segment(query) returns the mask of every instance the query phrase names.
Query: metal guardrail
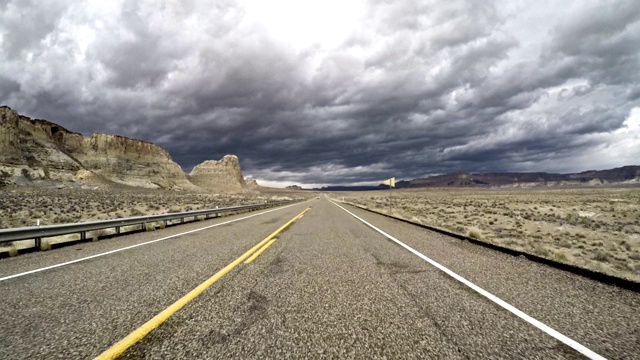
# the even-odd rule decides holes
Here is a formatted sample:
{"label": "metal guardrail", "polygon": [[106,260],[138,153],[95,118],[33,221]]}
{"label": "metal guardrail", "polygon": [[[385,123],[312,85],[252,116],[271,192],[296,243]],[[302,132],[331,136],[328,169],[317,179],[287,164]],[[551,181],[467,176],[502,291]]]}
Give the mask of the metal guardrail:
{"label": "metal guardrail", "polygon": [[5,229],[0,229],[0,243],[3,243],[22,240],[35,240],[34,247],[40,248],[42,238],[81,233],[80,240],[85,240],[87,231],[92,231],[112,228],[116,228],[116,234],[120,234],[120,228],[126,226],[131,226],[140,225],[141,229],[148,223],[177,220],[184,224],[185,218],[196,218],[203,215],[207,219],[212,217],[216,217],[223,213],[247,210],[256,210],[293,203],[295,201],[282,201],[280,202],[273,202],[203,210],[199,210],[177,213],[173,213],[145,216],[140,216],[99,221],[26,227]]}

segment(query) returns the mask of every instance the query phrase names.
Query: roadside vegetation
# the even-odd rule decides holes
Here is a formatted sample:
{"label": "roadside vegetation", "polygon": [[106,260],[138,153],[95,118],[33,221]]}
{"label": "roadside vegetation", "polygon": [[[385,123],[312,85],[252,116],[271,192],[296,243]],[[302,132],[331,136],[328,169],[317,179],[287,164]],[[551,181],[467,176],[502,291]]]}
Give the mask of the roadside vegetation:
{"label": "roadside vegetation", "polygon": [[[584,189],[523,190],[466,189],[440,189],[394,190],[392,200],[392,215],[416,222],[441,228],[471,237],[571,264],[635,280],[640,281],[640,188],[590,188]],[[339,193],[335,197],[385,213],[389,211],[389,191],[381,192]]]}
{"label": "roadside vegetation", "polygon": [[[0,192],[0,229],[31,226],[46,225],[80,222],[180,212],[230,206],[291,199],[304,196],[300,194],[279,193],[275,194],[263,194],[259,193],[235,194],[192,193],[142,189],[134,191],[129,190],[115,191],[68,189],[52,189],[21,187],[4,187]],[[32,246],[32,240],[11,243],[0,243],[0,252],[6,252],[12,256],[17,254],[17,249]],[[54,243],[77,240],[80,234],[70,234],[43,241],[41,250],[49,250]],[[88,233],[87,238],[97,241],[101,237],[111,235],[115,231],[106,229]],[[157,227],[161,229],[165,227],[165,223],[161,222],[157,224],[145,224],[145,231],[153,231]]]}
{"label": "roadside vegetation", "polygon": [[41,225],[46,225],[118,218],[188,211],[254,203],[269,200],[287,199],[292,197],[285,194],[278,196],[267,194],[252,193],[248,194],[228,194],[186,193],[156,190],[126,191],[128,192],[68,189],[49,189],[18,187],[3,189],[0,194],[0,228],[35,226],[39,218]]}

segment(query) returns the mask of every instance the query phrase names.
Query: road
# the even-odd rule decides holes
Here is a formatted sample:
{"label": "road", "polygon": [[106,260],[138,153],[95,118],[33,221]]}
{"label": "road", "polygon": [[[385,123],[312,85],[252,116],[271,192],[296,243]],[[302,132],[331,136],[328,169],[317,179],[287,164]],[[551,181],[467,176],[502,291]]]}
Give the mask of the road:
{"label": "road", "polygon": [[[0,278],[160,239],[167,239],[50,269],[0,281],[0,359],[53,358],[95,358],[218,272],[308,207],[312,208],[277,236],[275,241],[251,263],[238,265],[122,354],[121,358],[425,358],[584,359],[578,351],[522,319],[392,241],[323,197],[274,211],[242,214],[11,258],[0,260]],[[640,294],[427,231],[427,230],[348,206],[342,207],[587,349],[608,359],[640,359]]]}

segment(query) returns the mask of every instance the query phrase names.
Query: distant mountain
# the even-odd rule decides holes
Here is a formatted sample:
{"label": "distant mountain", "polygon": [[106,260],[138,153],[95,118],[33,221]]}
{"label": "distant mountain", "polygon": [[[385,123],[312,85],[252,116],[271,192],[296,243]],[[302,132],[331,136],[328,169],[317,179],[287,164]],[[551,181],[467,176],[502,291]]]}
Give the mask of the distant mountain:
{"label": "distant mountain", "polygon": [[330,186],[319,188],[315,188],[311,190],[320,191],[368,191],[384,189],[389,187],[386,185],[380,185],[378,186]]}
{"label": "distant mountain", "polygon": [[447,187],[525,187],[548,186],[594,186],[606,184],[631,183],[640,184],[640,166],[626,166],[607,170],[591,170],[578,173],[562,174],[540,172],[524,173],[473,173],[457,172],[420,178],[408,181],[400,181],[395,184],[397,188]]}

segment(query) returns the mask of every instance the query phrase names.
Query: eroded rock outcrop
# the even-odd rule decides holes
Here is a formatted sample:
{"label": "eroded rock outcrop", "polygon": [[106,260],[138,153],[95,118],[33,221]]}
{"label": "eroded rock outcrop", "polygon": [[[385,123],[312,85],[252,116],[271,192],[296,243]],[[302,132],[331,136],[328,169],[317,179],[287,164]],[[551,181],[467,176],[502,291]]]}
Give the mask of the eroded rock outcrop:
{"label": "eroded rock outcrop", "polygon": [[252,179],[245,179],[245,182],[248,188],[252,190],[260,190],[261,187],[260,186],[257,181],[258,180]]}
{"label": "eroded rock outcrop", "polygon": [[245,192],[249,190],[242,174],[238,157],[234,155],[226,155],[220,160],[207,160],[193,168],[189,177],[192,183],[201,188],[209,191],[222,192]]}
{"label": "eroded rock outcrop", "polygon": [[179,165],[172,160],[168,152],[155,144],[122,136],[101,134],[94,134],[89,137],[83,138],[81,143],[70,149],[73,155],[88,169],[112,181],[132,186],[151,188],[178,189],[196,189],[189,181]]}
{"label": "eroded rock outcrop", "polygon": [[0,175],[5,183],[24,184],[89,184],[93,185],[118,183],[133,186],[149,188],[182,189],[198,189],[190,183],[179,165],[173,162],[167,151],[152,143],[114,135],[96,134],[86,137],[49,121],[32,119],[21,115],[8,107],[2,106],[0,110]]}
{"label": "eroded rock outcrop", "polygon": [[84,167],[79,162],[63,149],[65,136],[72,137],[82,137],[82,135],[69,131],[60,126],[41,120],[34,120],[21,115],[7,107],[0,107],[0,169],[6,182],[21,184],[37,181],[46,182],[61,182],[74,181],[75,173]]}

